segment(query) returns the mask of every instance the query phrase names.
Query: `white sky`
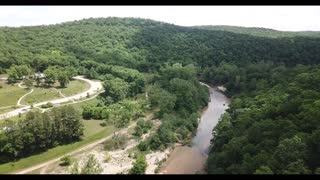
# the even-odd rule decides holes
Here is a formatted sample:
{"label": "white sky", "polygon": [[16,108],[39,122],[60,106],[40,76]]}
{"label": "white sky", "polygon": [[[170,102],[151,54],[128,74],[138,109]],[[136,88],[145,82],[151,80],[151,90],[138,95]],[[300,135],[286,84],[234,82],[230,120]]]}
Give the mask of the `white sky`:
{"label": "white sky", "polygon": [[184,26],[205,25],[229,25],[251,27],[262,27],[287,31],[298,31],[307,30],[320,31],[320,6],[0,6],[0,26],[25,26],[34,25],[53,24],[93,17],[135,17],[146,18]]}

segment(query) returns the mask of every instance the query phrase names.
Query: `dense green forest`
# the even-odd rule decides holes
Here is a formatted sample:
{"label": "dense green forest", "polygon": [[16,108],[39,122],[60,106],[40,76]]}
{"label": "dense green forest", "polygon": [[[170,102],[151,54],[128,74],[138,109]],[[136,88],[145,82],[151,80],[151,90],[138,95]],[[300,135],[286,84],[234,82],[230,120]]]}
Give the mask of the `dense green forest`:
{"label": "dense green forest", "polygon": [[68,106],[63,108],[55,109],[51,111],[43,113],[37,112],[28,112],[25,118],[16,122],[12,120],[5,121],[4,128],[0,134],[0,163],[7,162],[11,160],[17,159],[41,152],[48,149],[62,144],[66,144],[80,139],[80,136],[83,135],[83,126],[80,122],[80,113],[72,107]]}
{"label": "dense green forest", "polygon": [[[320,75],[319,66],[308,66],[298,65],[292,68],[287,68],[283,66],[275,67],[267,62],[242,68],[228,64],[223,64],[217,67],[213,67],[210,72],[217,72],[224,71],[230,73],[223,78],[234,79],[233,83],[223,82],[222,77],[212,74],[207,74],[207,78],[214,82],[216,77],[217,82],[226,83],[233,98],[230,108],[213,131],[214,137],[212,141],[212,147],[208,161],[208,173],[220,173],[245,174],[249,173],[300,174],[319,173],[320,162],[319,151],[319,129],[320,125],[319,120],[320,116],[319,112],[320,88]],[[246,79],[238,78],[242,75],[248,78]]]}
{"label": "dense green forest", "polygon": [[[20,65],[25,64],[34,66],[36,71],[42,71],[48,67],[54,65],[79,67],[85,64],[85,61],[93,60],[98,63],[125,66],[147,72],[160,69],[161,64],[167,62],[174,63],[178,62],[184,65],[193,64],[202,67],[217,65],[222,61],[233,62],[240,64],[258,62],[262,60],[289,65],[299,64],[316,64],[319,60],[318,52],[320,48],[319,38],[310,37],[302,37],[282,38],[276,39],[252,36],[224,31],[217,31],[184,27],[150,20],[137,19],[131,18],[102,18],[100,19],[89,19],[78,21],[64,23],[56,25],[27,27],[14,28],[4,27],[0,27],[0,62],[2,71],[9,68],[12,64]],[[94,64],[88,64],[87,69]]]}
{"label": "dense green forest", "polygon": [[316,31],[300,31],[296,32],[290,31],[279,31],[271,29],[264,28],[250,27],[227,26],[221,26],[215,25],[217,26],[194,26],[194,28],[204,29],[211,30],[218,30],[231,32],[256,36],[263,37],[277,38],[288,37],[303,36],[308,37],[320,37],[320,33]]}
{"label": "dense green forest", "polygon": [[[132,119],[139,119],[146,110],[157,109],[156,117],[162,122],[157,132],[138,145],[140,151],[164,149],[176,142],[188,142],[197,128],[200,109],[208,104],[208,89],[200,84],[198,79],[213,85],[224,85],[227,89],[226,94],[232,98],[230,107],[213,131],[214,136],[207,164],[207,173],[254,173],[258,174],[273,173],[277,174],[288,173],[320,173],[320,122],[320,92],[320,43],[319,32],[281,32],[267,29],[228,27],[184,27],[150,20],[133,18],[97,18],[70,22],[54,25],[12,28],[8,27],[0,27],[0,73],[8,73],[10,84],[36,72],[43,72],[47,74],[45,82],[49,86],[57,80],[65,87],[72,76],[79,74],[91,79],[103,80],[105,92],[100,95],[98,104],[84,107],[82,112],[64,108],[45,113],[30,113],[17,123],[9,121],[7,130],[0,132],[0,158],[5,162],[45,150],[55,146],[79,140],[82,133],[82,126],[78,123],[80,115],[84,119],[100,119],[104,124],[119,127],[126,127]],[[139,120],[135,135],[140,136],[151,126]],[[145,96],[146,101],[136,103],[139,96]],[[71,124],[73,129],[65,131]]]}

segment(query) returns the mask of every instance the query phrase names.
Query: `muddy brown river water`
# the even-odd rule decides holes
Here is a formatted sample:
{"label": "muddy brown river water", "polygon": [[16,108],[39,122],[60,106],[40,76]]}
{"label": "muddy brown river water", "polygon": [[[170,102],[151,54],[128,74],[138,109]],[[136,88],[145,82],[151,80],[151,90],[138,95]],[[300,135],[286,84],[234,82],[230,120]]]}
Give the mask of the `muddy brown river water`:
{"label": "muddy brown river water", "polygon": [[213,88],[209,87],[210,95],[210,101],[207,108],[202,112],[201,119],[199,123],[197,131],[196,136],[194,136],[189,146],[179,146],[175,148],[166,161],[163,165],[163,168],[159,171],[164,174],[187,174],[204,173],[204,169],[206,160],[209,152],[210,145],[210,141],[212,138],[212,130],[217,124],[219,119],[228,107],[230,100],[222,93]]}

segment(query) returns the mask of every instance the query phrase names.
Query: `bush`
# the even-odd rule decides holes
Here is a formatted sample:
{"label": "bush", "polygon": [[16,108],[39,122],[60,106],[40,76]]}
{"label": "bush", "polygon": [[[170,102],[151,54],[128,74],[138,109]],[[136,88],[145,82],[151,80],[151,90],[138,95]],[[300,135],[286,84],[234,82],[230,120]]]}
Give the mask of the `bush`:
{"label": "bush", "polygon": [[49,108],[53,107],[53,104],[50,102],[49,102],[46,104],[41,105],[41,108]]}
{"label": "bush", "polygon": [[104,121],[100,123],[100,126],[104,127],[107,126],[107,122],[105,121]]}
{"label": "bush", "polygon": [[147,133],[150,128],[151,130],[152,124],[152,122],[150,121],[146,121],[142,119],[139,119],[137,122],[137,124],[135,128],[135,131],[133,135],[139,137],[143,136],[142,135]]}
{"label": "bush", "polygon": [[72,161],[70,157],[71,156],[66,156],[60,159],[60,160],[63,162],[59,164],[62,166],[67,166],[71,165]]}
{"label": "bush", "polygon": [[146,160],[144,156],[140,155],[137,159],[135,163],[133,165],[132,170],[131,168],[129,173],[132,174],[144,174],[148,164],[147,164]]}
{"label": "bush", "polygon": [[147,141],[142,141],[137,145],[139,146],[137,146],[140,151],[145,151],[149,150],[149,146]]}
{"label": "bush", "polygon": [[105,142],[104,146],[105,150],[113,150],[120,149],[124,148],[128,140],[128,137],[125,135],[114,135],[111,140],[110,140],[106,142]]}

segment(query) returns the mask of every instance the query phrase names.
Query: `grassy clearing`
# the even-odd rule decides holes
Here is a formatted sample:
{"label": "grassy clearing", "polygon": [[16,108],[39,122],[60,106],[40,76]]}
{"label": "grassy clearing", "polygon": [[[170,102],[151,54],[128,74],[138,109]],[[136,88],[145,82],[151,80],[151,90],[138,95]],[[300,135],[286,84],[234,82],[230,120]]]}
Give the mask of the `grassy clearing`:
{"label": "grassy clearing", "polygon": [[107,126],[101,131],[89,137],[85,138],[81,141],[66,145],[59,146],[51,149],[43,153],[36,155],[21,159],[15,162],[12,162],[0,165],[0,174],[13,173],[23,169],[26,168],[30,167],[30,165],[36,165],[50,160],[56,158],[65,154],[73,151],[83,146],[92,142],[108,136],[119,129],[112,126]]}
{"label": "grassy clearing", "polygon": [[76,109],[81,109],[85,106],[87,105],[91,105],[93,106],[95,105],[100,101],[96,98],[92,98],[94,99],[91,99],[87,101],[77,103],[68,105],[71,106],[75,108]]}
{"label": "grassy clearing", "polygon": [[19,98],[28,92],[30,91],[25,89],[20,88],[16,85],[12,85],[10,84],[4,83],[0,81],[0,86],[1,84],[2,88],[0,88],[0,107],[12,106],[16,105]]}
{"label": "grassy clearing", "polygon": [[63,95],[68,96],[74,95],[77,94],[84,92],[90,88],[90,85],[86,82],[79,80],[73,80],[75,81],[70,81],[70,82],[67,86],[67,88],[58,88],[58,90],[60,90]]}
{"label": "grassy clearing", "polygon": [[63,98],[64,97],[60,95],[58,91],[60,91],[63,95],[68,96],[70,96],[78,94],[87,90],[91,87],[88,83],[78,80],[73,80],[75,81],[70,81],[66,88],[60,88],[60,84],[57,82],[50,88],[43,87],[39,87],[33,86],[34,92],[28,95],[23,99],[21,103],[27,105],[33,104],[45,101],[53,100],[61,98]]}
{"label": "grassy clearing", "polygon": [[52,88],[48,88],[34,87],[34,91],[33,92],[22,99],[21,104],[27,105],[38,103],[45,101],[52,100],[56,99],[63,98],[56,90]]}
{"label": "grassy clearing", "polygon": [[100,123],[104,121],[100,120],[82,120],[83,123],[85,128],[84,131],[84,138],[90,137],[91,136],[99,132],[104,130],[106,127],[101,126]]}

